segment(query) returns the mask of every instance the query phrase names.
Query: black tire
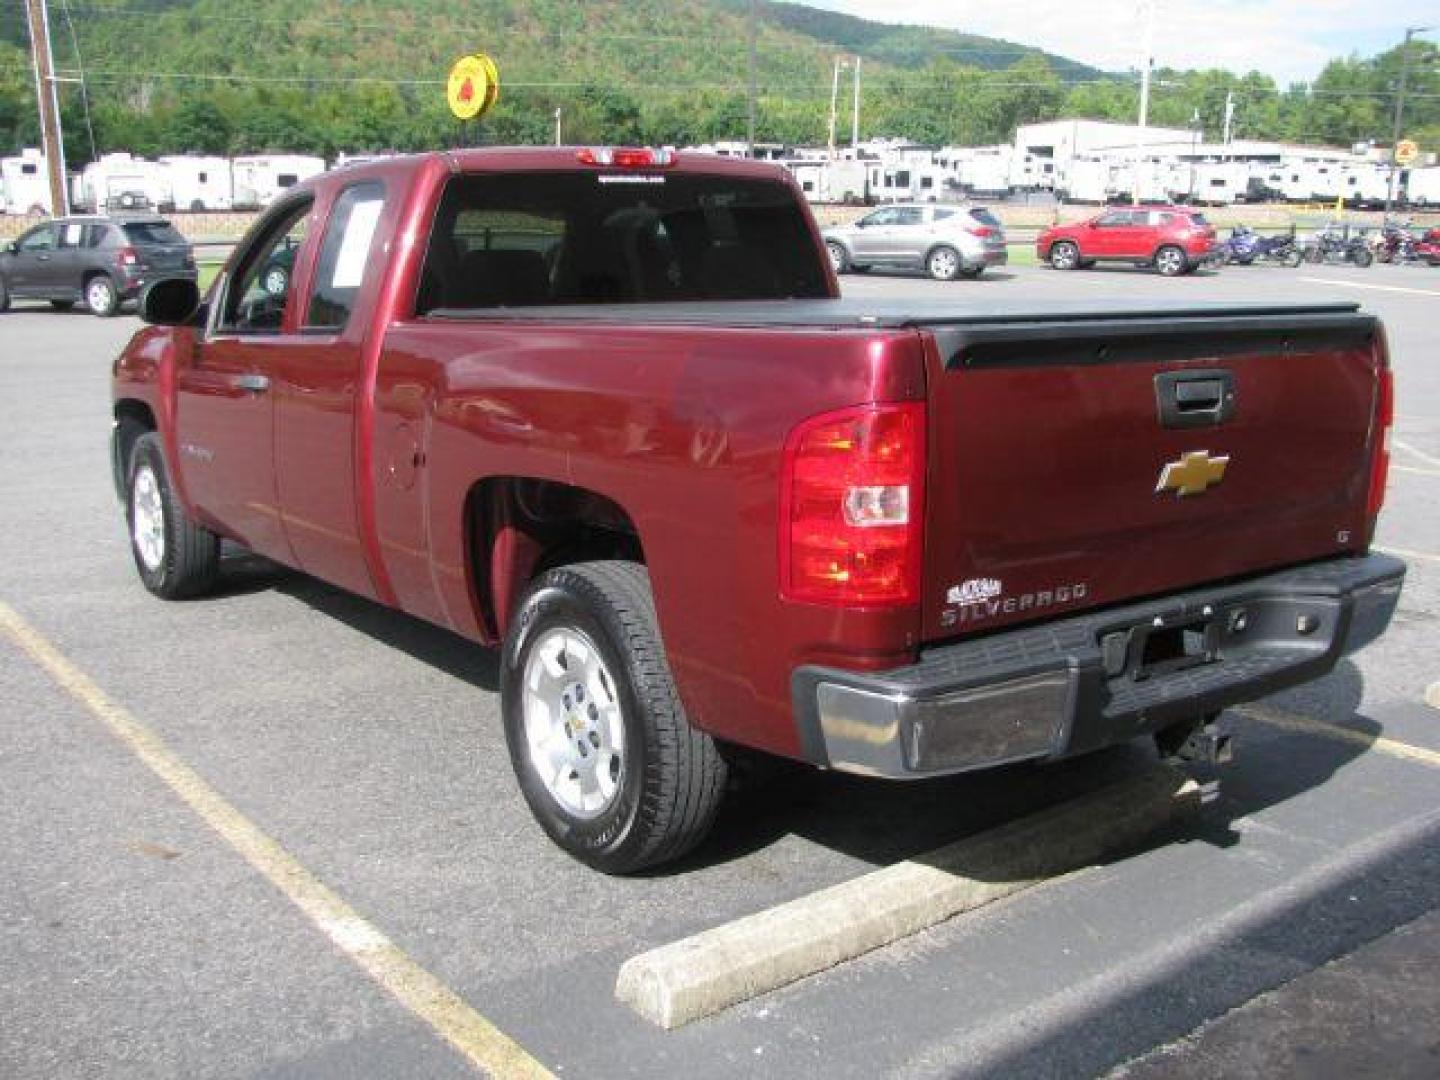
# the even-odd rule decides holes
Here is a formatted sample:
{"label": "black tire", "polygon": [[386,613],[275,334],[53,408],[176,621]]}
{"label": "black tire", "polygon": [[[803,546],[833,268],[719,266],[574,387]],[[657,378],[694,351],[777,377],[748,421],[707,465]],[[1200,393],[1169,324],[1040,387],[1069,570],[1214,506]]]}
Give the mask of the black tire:
{"label": "black tire", "polygon": [[1182,275],[1191,269],[1192,265],[1181,248],[1171,245],[1166,245],[1157,250],[1154,259],[1155,268],[1162,276],[1173,277]]}
{"label": "black tire", "polygon": [[[642,564],[607,561],[572,564],[543,573],[527,591],[506,637],[501,666],[502,713],[512,764],[522,792],[536,820],[553,840],[570,855],[603,873],[626,874],[675,860],[702,842],[712,826],[726,786],[727,766],[712,738],[690,726],[676,692],[656,622],[648,573]],[[534,726],[527,726],[527,674],[540,646],[568,633],[593,645],[606,672],[602,685],[611,690],[623,733],[618,765],[609,770],[616,788],[587,816],[572,811],[541,775],[534,761],[549,714],[534,691]],[[569,756],[569,739],[577,737],[566,719],[562,735],[554,732]],[[591,730],[599,727],[593,692],[587,706]],[[562,679],[571,677],[568,653]],[[562,760],[555,783],[569,767]],[[580,784],[578,771],[565,779]]]}
{"label": "black tire", "polygon": [[1070,241],[1059,241],[1053,244],[1048,254],[1048,261],[1053,268],[1059,270],[1073,270],[1078,268],[1081,264],[1078,246]]}
{"label": "black tire", "polygon": [[1353,261],[1356,266],[1362,268],[1367,268],[1373,263],[1373,255],[1368,249],[1358,248],[1353,252]]}
{"label": "black tire", "polygon": [[75,305],[75,301],[71,300],[51,300],[50,303],[54,310],[62,312],[67,312],[72,310]]}
{"label": "black tire", "polygon": [[105,318],[115,315],[120,305],[119,293],[111,279],[106,274],[98,274],[86,281],[84,290],[86,304],[94,315]]}
{"label": "black tire", "polygon": [[[219,574],[220,541],[216,534],[193,523],[185,513],[171,486],[161,440],[155,432],[148,432],[135,440],[126,471],[126,518],[136,568],[145,587],[156,596],[172,600],[198,595],[212,587]],[[135,521],[146,511],[137,507],[147,497],[146,476],[153,482],[160,517],[158,558],[142,551]]]}
{"label": "black tire", "polygon": [[1297,268],[1302,264],[1303,258],[1302,252],[1297,248],[1286,253],[1283,259],[1283,265],[1289,268]]}
{"label": "black tire", "polygon": [[846,273],[850,268],[849,255],[843,244],[835,241],[826,242],[827,253],[834,271],[837,275]]}
{"label": "black tire", "polygon": [[10,295],[6,284],[3,278],[0,278],[0,312],[8,311],[10,307]]}

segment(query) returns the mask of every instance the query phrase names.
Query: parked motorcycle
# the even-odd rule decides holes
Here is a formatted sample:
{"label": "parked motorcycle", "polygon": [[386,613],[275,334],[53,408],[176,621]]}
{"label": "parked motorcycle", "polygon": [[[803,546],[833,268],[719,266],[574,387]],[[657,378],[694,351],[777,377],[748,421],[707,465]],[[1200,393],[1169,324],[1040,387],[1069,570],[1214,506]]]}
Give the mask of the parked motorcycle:
{"label": "parked motorcycle", "polygon": [[1227,262],[1242,265],[1250,265],[1260,262],[1296,267],[1300,265],[1302,257],[1293,233],[1267,237],[1255,232],[1247,226],[1241,225],[1232,230],[1230,237],[1216,247],[1217,263]]}
{"label": "parked motorcycle", "polygon": [[1341,226],[1331,225],[1318,232],[1304,250],[1304,260],[1312,264],[1329,263],[1351,263],[1362,268],[1370,266],[1374,259],[1371,249],[1361,234],[1348,235],[1348,230]]}
{"label": "parked motorcycle", "polygon": [[1408,222],[1400,223],[1386,220],[1374,242],[1374,256],[1376,261],[1383,263],[1398,263],[1412,261],[1416,258],[1415,239]]}
{"label": "parked motorcycle", "polygon": [[1413,243],[1415,258],[1423,260],[1433,267],[1440,267],[1440,228],[1431,228],[1418,240]]}

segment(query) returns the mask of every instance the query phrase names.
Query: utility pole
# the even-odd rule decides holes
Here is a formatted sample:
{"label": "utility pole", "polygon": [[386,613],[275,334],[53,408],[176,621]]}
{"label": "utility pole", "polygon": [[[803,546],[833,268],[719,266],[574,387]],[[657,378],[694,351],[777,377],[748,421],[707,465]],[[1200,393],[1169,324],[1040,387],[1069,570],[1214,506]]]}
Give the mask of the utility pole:
{"label": "utility pole", "polygon": [[857,55],[854,62],[853,79],[852,134],[852,147],[855,151],[858,160],[858,152],[860,125],[861,79],[861,58]]}
{"label": "utility pole", "polygon": [[26,0],[26,10],[30,38],[43,150],[46,160],[50,191],[52,216],[63,216],[68,213],[65,178],[65,165],[57,94],[49,32],[48,13],[45,0]]}
{"label": "utility pole", "polygon": [[1156,0],[1148,0],[1146,27],[1143,43],[1143,52],[1141,66],[1141,87],[1138,124],[1132,173],[1132,205],[1138,205],[1141,200],[1140,164],[1147,131],[1151,75],[1153,64],[1153,44]]}
{"label": "utility pole", "polygon": [[833,63],[832,82],[828,123],[828,155],[830,160],[834,160],[836,149],[836,139],[837,109],[840,72],[845,63],[842,57],[836,56]]}
{"label": "utility pole", "polygon": [[758,0],[750,0],[748,34],[748,125],[747,143],[749,156],[755,157],[755,148],[757,104],[757,78]]}
{"label": "utility pole", "polygon": [[1233,91],[1228,91],[1225,104],[1222,142],[1227,148],[1232,140],[1232,125],[1235,106],[1234,102]]}
{"label": "utility pole", "polygon": [[1397,157],[1399,143],[1401,139],[1404,101],[1407,84],[1410,56],[1410,41],[1415,34],[1435,29],[1429,26],[1407,28],[1402,46],[1401,71],[1397,90],[1392,139],[1391,162],[1391,171],[1384,211],[1387,216],[1391,211],[1393,203],[1398,194],[1398,183],[1400,171],[1400,164]]}

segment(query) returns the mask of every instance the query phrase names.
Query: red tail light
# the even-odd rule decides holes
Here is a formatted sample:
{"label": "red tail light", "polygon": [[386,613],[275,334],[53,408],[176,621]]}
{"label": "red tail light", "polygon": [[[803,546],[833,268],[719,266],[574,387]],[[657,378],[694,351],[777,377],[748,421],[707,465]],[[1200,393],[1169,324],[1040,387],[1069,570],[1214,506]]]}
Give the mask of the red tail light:
{"label": "red tail light", "polygon": [[925,416],[923,403],[864,405],[815,417],[793,430],[785,446],[782,481],[780,555],[782,596],[790,600],[846,606],[894,606],[918,603],[920,590],[925,453]]}
{"label": "red tail light", "polygon": [[625,168],[647,168],[668,166],[674,162],[675,154],[673,150],[629,147],[585,147],[577,151],[577,160],[582,164],[620,167]]}
{"label": "red tail light", "polygon": [[1383,506],[1390,462],[1390,443],[1394,412],[1393,374],[1387,364],[1378,370],[1370,477],[1366,508],[1367,517],[1373,521],[1378,515]]}
{"label": "red tail light", "polygon": [[118,253],[119,262],[123,265],[128,266],[138,265],[139,261],[138,254],[134,248],[130,247],[123,247]]}
{"label": "red tail light", "polygon": [[990,227],[982,225],[972,226],[969,230],[972,234],[978,237],[985,238],[994,235],[996,230]]}

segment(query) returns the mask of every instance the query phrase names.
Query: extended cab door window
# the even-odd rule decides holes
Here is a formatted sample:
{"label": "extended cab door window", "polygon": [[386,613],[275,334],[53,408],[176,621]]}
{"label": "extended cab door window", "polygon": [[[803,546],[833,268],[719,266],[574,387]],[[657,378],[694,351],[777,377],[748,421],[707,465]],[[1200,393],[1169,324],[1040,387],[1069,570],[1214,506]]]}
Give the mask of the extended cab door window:
{"label": "extended cab door window", "polygon": [[306,330],[332,332],[342,330],[348,321],[367,268],[371,263],[370,253],[383,207],[384,187],[377,181],[357,184],[345,190],[336,201],[330,213],[317,263],[304,326]]}
{"label": "extended cab door window", "polygon": [[297,254],[308,232],[312,202],[306,199],[287,203],[273,211],[248,249],[242,254],[226,287],[214,329],[218,334],[275,334],[281,331],[288,302],[293,290]]}

